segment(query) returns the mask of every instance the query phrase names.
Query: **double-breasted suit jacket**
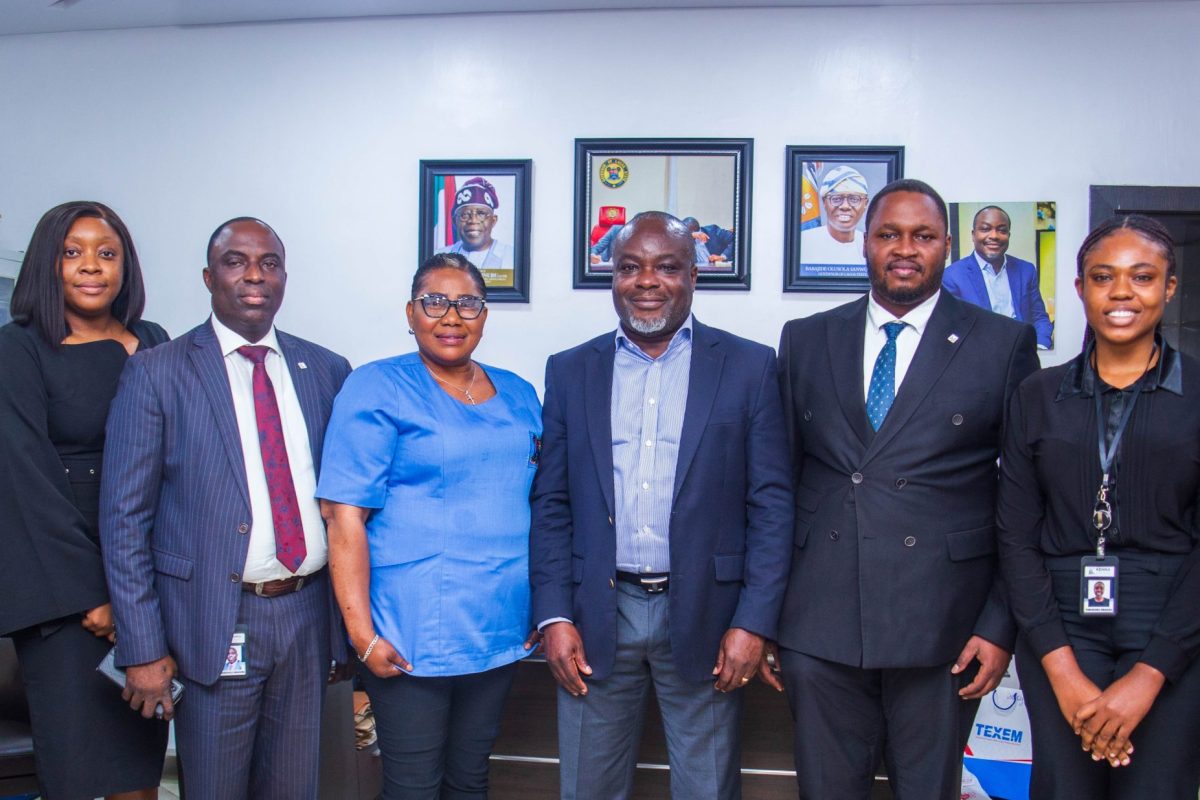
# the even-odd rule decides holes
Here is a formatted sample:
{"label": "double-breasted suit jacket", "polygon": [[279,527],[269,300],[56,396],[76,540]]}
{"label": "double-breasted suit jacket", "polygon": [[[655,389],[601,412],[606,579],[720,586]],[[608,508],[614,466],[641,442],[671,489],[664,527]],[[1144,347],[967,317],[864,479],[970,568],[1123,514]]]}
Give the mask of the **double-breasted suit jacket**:
{"label": "double-breasted suit jacket", "polygon": [[780,348],[783,391],[796,484],[795,546],[778,637],[784,647],[830,661],[871,669],[931,666],[952,662],[973,633],[1010,650],[1016,633],[998,577],[994,523],[998,454],[1007,401],[1019,382],[1038,367],[1033,328],[962,302],[942,291],[889,413],[878,432],[873,432],[865,412],[863,354],[868,298],[785,325]]}

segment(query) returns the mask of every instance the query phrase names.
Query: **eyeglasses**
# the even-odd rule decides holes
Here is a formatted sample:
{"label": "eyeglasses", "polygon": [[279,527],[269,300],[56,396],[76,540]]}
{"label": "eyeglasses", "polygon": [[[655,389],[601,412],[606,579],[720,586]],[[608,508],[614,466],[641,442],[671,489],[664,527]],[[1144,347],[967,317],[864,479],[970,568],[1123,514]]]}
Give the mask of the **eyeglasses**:
{"label": "eyeglasses", "polygon": [[478,318],[484,309],[486,301],[482,297],[471,295],[465,295],[453,300],[441,294],[425,294],[413,299],[418,300],[424,312],[430,318],[439,319],[445,316],[453,306],[462,320],[472,320]]}
{"label": "eyeglasses", "polygon": [[485,209],[473,209],[463,208],[455,212],[455,218],[462,221],[484,221],[492,216],[492,211]]}
{"label": "eyeglasses", "polygon": [[835,207],[847,203],[853,208],[857,208],[863,205],[867,200],[867,196],[862,194],[829,194],[824,198]]}

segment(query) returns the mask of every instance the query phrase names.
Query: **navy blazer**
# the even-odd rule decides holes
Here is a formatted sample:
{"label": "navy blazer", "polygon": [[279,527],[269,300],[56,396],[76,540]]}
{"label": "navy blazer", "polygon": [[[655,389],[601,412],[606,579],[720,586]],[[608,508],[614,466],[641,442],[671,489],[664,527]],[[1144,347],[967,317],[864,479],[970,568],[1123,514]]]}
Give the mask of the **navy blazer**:
{"label": "navy blazer", "polygon": [[[688,393],[679,449],[670,526],[670,640],[677,667],[686,680],[710,680],[723,634],[736,626],[773,639],[787,574],[792,522],[792,495],[776,365],[772,349],[695,322]],[[543,413],[544,435],[540,466],[534,479],[530,569],[534,623],[560,616],[572,620],[581,634],[594,677],[602,679],[612,671],[616,641],[616,555],[611,410],[616,335],[609,333],[548,359]]]}
{"label": "navy blazer", "polygon": [[785,324],[780,353],[785,409],[792,444],[796,486],[795,550],[777,641],[787,648],[834,662],[871,669],[938,666],[953,661],[973,633],[1011,650],[1016,631],[997,569],[997,544],[994,525],[1001,431],[1010,396],[1022,379],[1038,368],[1033,328],[961,301],[942,291],[890,411],[878,433],[872,430],[865,409],[862,365],[868,298]]}
{"label": "navy blazer", "polygon": [[[117,666],[144,664],[172,654],[184,676],[206,686],[217,680],[234,629],[242,593],[241,576],[247,555],[252,518],[243,457],[229,381],[216,335],[207,321],[175,341],[133,356],[126,365],[108,420],[101,495],[100,524],[103,556],[118,632]],[[344,357],[279,330],[277,336],[303,411],[315,468],[319,468],[324,433],[335,396],[351,368]],[[335,608],[329,627],[334,660],[344,663],[349,653]]]}
{"label": "navy blazer", "polygon": [[703,226],[699,229],[709,237],[706,245],[711,255],[722,255],[728,260],[734,260],[733,246],[735,239],[734,232],[715,224]]}
{"label": "navy blazer", "polygon": [[[1006,267],[1016,319],[1034,326],[1039,346],[1049,349],[1053,344],[1053,324],[1049,318],[1040,290],[1037,269],[1033,263],[1008,255]],[[943,288],[960,299],[986,309],[991,310],[991,304],[986,285],[973,250],[967,257],[954,262],[945,269],[943,276]]]}

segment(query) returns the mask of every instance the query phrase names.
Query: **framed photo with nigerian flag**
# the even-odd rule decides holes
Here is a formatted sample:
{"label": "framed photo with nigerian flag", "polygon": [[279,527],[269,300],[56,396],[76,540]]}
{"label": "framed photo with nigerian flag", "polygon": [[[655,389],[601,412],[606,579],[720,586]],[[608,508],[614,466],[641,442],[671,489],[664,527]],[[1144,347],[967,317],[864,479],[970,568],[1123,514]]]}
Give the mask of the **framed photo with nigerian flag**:
{"label": "framed photo with nigerian flag", "polygon": [[532,160],[420,160],[420,206],[419,262],[436,253],[453,252],[465,256],[481,271],[487,287],[489,302],[529,303],[531,186]]}
{"label": "framed photo with nigerian flag", "polygon": [[787,181],[786,195],[784,292],[845,292],[864,293],[870,289],[863,247],[866,210],[872,197],[889,182],[903,177],[904,147],[817,147],[787,146],[786,151]]}

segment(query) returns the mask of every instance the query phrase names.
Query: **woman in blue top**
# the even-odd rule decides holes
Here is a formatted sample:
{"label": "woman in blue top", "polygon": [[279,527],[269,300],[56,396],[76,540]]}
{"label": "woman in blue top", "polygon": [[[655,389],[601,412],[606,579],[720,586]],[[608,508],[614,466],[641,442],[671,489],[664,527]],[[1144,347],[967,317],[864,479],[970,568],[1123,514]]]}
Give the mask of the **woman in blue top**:
{"label": "woman in blue top", "polygon": [[363,678],[374,711],[384,767],[384,798],[487,797],[489,757],[516,665],[536,645],[537,632],[530,633],[528,565],[529,490],[538,461],[541,435],[540,405],[531,385],[512,373],[472,361],[486,321],[486,289],[480,272],[459,254],[434,254],[416,273],[406,314],[418,351],[357,368],[338,395],[326,435],[318,492],[328,525],[331,577],[351,643],[367,668]]}

